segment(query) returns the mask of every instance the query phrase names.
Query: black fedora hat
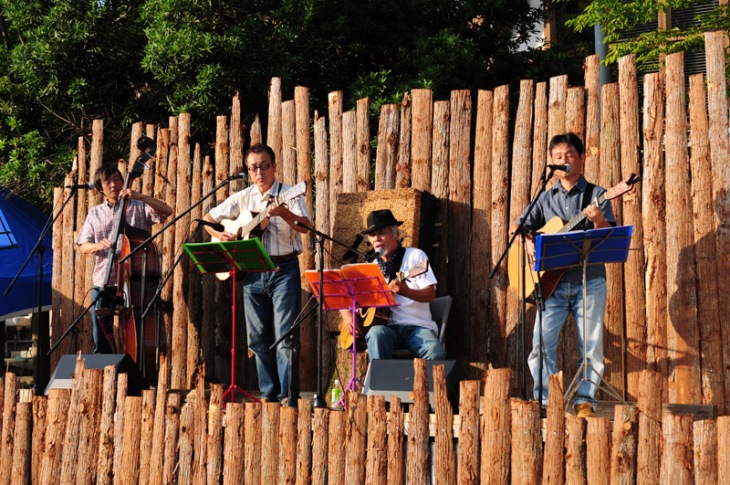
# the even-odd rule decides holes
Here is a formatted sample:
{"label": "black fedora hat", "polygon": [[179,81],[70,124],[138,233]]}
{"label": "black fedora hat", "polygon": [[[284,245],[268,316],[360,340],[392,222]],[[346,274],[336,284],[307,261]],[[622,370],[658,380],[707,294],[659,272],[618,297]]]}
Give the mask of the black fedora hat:
{"label": "black fedora hat", "polygon": [[403,221],[397,221],[389,209],[385,209],[381,210],[375,210],[370,213],[367,218],[367,229],[361,233],[366,235],[383,228],[395,225],[399,226],[403,224]]}

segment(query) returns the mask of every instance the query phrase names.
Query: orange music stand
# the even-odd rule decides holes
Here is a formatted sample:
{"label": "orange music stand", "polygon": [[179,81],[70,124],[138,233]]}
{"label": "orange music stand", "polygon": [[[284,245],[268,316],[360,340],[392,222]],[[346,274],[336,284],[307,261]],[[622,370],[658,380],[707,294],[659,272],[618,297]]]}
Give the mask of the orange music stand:
{"label": "orange music stand", "polygon": [[[355,342],[357,333],[357,310],[361,308],[381,307],[391,307],[397,305],[393,293],[390,289],[377,263],[346,264],[339,269],[329,269],[323,270],[323,277],[322,288],[320,288],[320,276],[318,270],[309,270],[304,273],[316,297],[322,299],[324,310],[336,310],[349,309],[352,315],[353,327],[353,344],[350,350],[352,357],[351,377],[344,390],[358,391],[358,385],[362,388],[363,384],[357,377],[357,346]],[[344,392],[338,403],[345,407],[344,401],[345,397]]]}
{"label": "orange music stand", "polygon": [[223,401],[230,393],[231,402],[235,402],[235,392],[239,391],[255,402],[260,402],[257,398],[239,387],[235,382],[236,342],[236,309],[237,273],[242,272],[255,272],[274,271],[276,267],[258,238],[223,242],[192,243],[184,244],[184,248],[201,274],[229,272],[232,281],[231,300],[232,322],[231,347],[231,381],[229,386],[223,394]]}

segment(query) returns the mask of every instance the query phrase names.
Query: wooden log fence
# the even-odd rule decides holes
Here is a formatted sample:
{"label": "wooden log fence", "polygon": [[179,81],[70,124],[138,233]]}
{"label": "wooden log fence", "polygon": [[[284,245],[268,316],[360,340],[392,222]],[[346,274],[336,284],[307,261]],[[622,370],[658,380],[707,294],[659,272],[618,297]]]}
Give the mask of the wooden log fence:
{"label": "wooden log fence", "polygon": [[[686,94],[682,52],[667,56],[665,70],[638,77],[633,56],[619,61],[619,82],[598,86],[598,57],[586,58],[584,86],[570,87],[566,76],[473,92],[455,89],[447,100],[436,100],[430,90],[417,89],[405,94],[403,103],[383,105],[377,120],[370,119],[370,100],[362,99],[348,112],[343,91],[330,92],[325,117],[310,108],[308,89],[299,86],[288,101],[277,77],[269,85],[269,111],[264,134],[258,116],[247,126],[241,116],[244,97],[235,95],[229,115],[215,119],[216,138],[209,153],[191,138],[191,116],[185,113],[170,118],[166,126],[138,123],[131,129],[130,156],[136,155],[136,138],[144,133],[157,141],[156,161],[139,183],[139,188],[160,197],[180,213],[233,173],[243,172],[243,155],[246,144],[265,140],[276,150],[280,175],[287,183],[305,179],[312,186],[304,201],[319,231],[333,230],[339,193],[412,187],[432,193],[439,201],[433,219],[436,245],[429,249],[440,292],[456,298],[447,335],[447,353],[467,366],[472,378],[490,367],[511,368],[509,396],[530,398],[532,383],[525,365],[532,329],[532,309],[523,326],[516,293],[509,286],[503,264],[491,279],[487,276],[507,247],[507,228],[534,193],[548,157],[547,144],[551,136],[569,129],[586,138],[586,177],[609,188],[634,171],[643,177],[635,192],[612,203],[620,223],[635,227],[628,263],[609,266],[604,379],[631,401],[641,398],[640,374],[645,370],[657,371],[663,381],[661,403],[712,404],[722,416],[730,405],[730,334],[722,324],[730,299],[719,297],[730,273],[730,151],[724,32],[709,32],[705,37],[707,73],[693,76]],[[183,261],[162,290],[164,324],[169,341],[166,370],[157,378],[169,389],[188,389],[202,375],[205,382],[230,382],[230,284],[197,277]],[[52,335],[59,336],[89,302],[92,260],[69,248],[89,208],[101,200],[91,190],[78,198],[54,226],[54,293]],[[191,221],[243,185],[238,182],[223,186],[195,212],[179,220],[158,239],[165,271],[169,269],[191,230]],[[94,120],[90,138],[79,138],[77,163],[68,178],[70,182],[88,182],[103,160],[104,121]],[[317,389],[317,333],[313,321],[302,326],[301,389]],[[577,367],[575,329],[568,324],[561,341],[559,363],[565,379],[571,379]],[[254,363],[243,340],[238,346],[236,377],[241,388],[256,388]],[[86,353],[92,348],[89,318],[81,322],[78,343]],[[330,334],[323,336],[323,373],[330,371],[333,341]],[[309,240],[301,260],[303,270],[316,266]],[[236,332],[245,336],[243,305],[239,305]],[[530,422],[533,410],[519,408],[520,421]],[[338,419],[316,422],[318,426],[342,427]],[[52,367],[71,344],[61,345],[53,358]],[[346,465],[330,455],[331,465],[338,469]],[[371,151],[372,131],[377,130],[377,146]],[[57,203],[70,194],[57,190]],[[407,465],[424,466],[420,457]],[[197,464],[218,460],[208,455]],[[604,460],[588,452],[588,460]],[[312,444],[322,454],[322,442]],[[509,99],[519,100],[513,110]],[[0,454],[3,464],[11,458]]]}
{"label": "wooden log fence", "polygon": [[[510,387],[508,369],[488,369],[483,379],[462,381],[458,415],[454,415],[447,394],[442,364],[434,367],[435,412],[429,412],[428,381],[423,360],[415,360],[414,402],[405,406],[396,397],[364,396],[348,392],[346,410],[313,409],[311,401],[300,400],[296,408],[270,403],[222,403],[220,385],[206,396],[193,391],[163,391],[164,401],[152,391],[134,397],[122,392],[100,398],[112,379],[121,388],[127,381],[112,365],[103,371],[85,368],[80,356],[71,389],[54,389],[46,397],[18,391],[13,373],[3,376],[4,408],[9,410],[2,424],[2,433],[14,439],[2,442],[2,452],[7,461],[2,480],[10,484],[84,483],[209,483],[369,483],[493,483],[716,483],[730,467],[730,419],[672,413],[666,408],[657,417],[651,401],[616,406],[613,421],[604,417],[579,418],[564,412],[561,383],[556,374],[549,382],[553,397],[547,405],[547,419],[541,419],[537,402],[506,397]],[[642,371],[640,377],[648,395],[660,395],[662,383],[658,372]],[[121,427],[108,424],[100,427],[96,419],[122,421]],[[155,440],[153,429],[160,429],[164,440]],[[150,452],[157,445],[164,450],[160,456]],[[117,454],[121,457],[118,465],[110,466]],[[108,414],[109,408],[117,409],[116,417]],[[36,412],[41,406],[48,414]]]}

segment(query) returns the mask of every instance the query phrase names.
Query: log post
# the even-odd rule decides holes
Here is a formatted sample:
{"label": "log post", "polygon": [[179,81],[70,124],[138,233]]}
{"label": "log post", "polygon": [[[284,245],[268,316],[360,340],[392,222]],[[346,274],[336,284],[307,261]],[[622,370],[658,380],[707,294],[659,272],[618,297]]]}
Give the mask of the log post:
{"label": "log post", "polygon": [[575,485],[586,485],[587,482],[585,462],[586,458],[585,441],[586,419],[579,418],[571,414],[565,414],[566,431],[565,448],[565,483]]}
{"label": "log post", "polygon": [[610,474],[611,424],[608,418],[595,417],[587,419],[586,444],[586,454],[587,484],[608,485],[610,480]]}
{"label": "log post", "polygon": [[694,484],[714,484],[719,483],[718,478],[718,448],[717,421],[713,419],[695,421],[693,426]]}
{"label": "log post", "polygon": [[524,485],[540,483],[542,476],[542,468],[543,458],[540,413],[540,407],[538,401],[529,401],[514,399],[511,403],[511,441],[512,450],[511,463],[511,484],[516,485]]}
{"label": "log post", "polygon": [[426,371],[426,361],[422,359],[414,359],[414,377],[413,402],[409,412],[407,445],[408,461],[406,468],[406,483],[419,485],[429,483],[429,475],[428,460],[429,452],[428,448],[429,438],[429,404],[428,383]]}
{"label": "log post", "polygon": [[299,399],[298,404],[297,439],[296,440],[297,451],[296,462],[296,481],[297,485],[308,485],[312,483],[312,467],[313,435],[312,431],[313,421],[313,401],[304,399]]}
{"label": "log post", "polygon": [[314,411],[312,441],[312,462],[311,483],[319,485],[323,485],[326,483],[328,458],[328,445],[329,419],[331,412],[325,408],[316,408]]}
{"label": "log post", "polygon": [[662,421],[663,441],[660,476],[660,483],[671,483],[675,485],[692,484],[694,479],[693,462],[693,431],[693,415],[665,415]]}
{"label": "log post", "polygon": [[120,478],[119,484],[123,485],[130,485],[137,484],[139,480],[139,454],[142,406],[142,397],[130,396],[124,400],[124,438],[121,467],[115,471]]}
{"label": "log post", "polygon": [[615,409],[613,428],[613,440],[611,450],[611,483],[630,483],[634,481],[636,469],[636,461],[638,425],[638,407],[623,405],[617,405]]}
{"label": "log post", "polygon": [[404,414],[400,399],[392,395],[390,402],[390,408],[387,420],[388,429],[387,444],[388,459],[387,468],[387,483],[390,485],[404,485],[404,461],[403,448]]}
{"label": "log post", "polygon": [[[453,410],[449,401],[444,366],[440,364],[432,367],[434,390],[435,412],[436,425],[433,463],[434,474],[442,484],[455,484],[457,475],[456,462],[453,435]],[[461,445],[461,438],[458,443]]]}
{"label": "log post", "polygon": [[365,483],[372,485],[387,485],[387,419],[384,396],[368,396],[367,401],[367,438],[366,461],[366,470]]}
{"label": "log post", "polygon": [[245,414],[244,435],[247,441],[245,449],[244,464],[245,472],[244,477],[246,485],[259,485],[261,483],[261,456],[262,442],[261,429],[262,425],[261,416],[263,406],[258,403],[253,403],[249,402],[245,404]]}
{"label": "log post", "polygon": [[244,427],[244,405],[240,403],[229,403],[226,407],[224,422],[225,429],[224,436],[223,468],[225,471],[223,474],[223,485],[236,485],[244,483],[245,471],[245,460],[241,459],[245,454],[246,445]]}
{"label": "log post", "polygon": [[544,454],[544,461],[542,477],[542,483],[546,485],[553,484],[557,485],[565,482],[564,450],[565,442],[565,423],[563,377],[562,371],[556,374],[550,375],[548,381],[548,400]]}
{"label": "log post", "polygon": [[511,443],[511,407],[509,395],[511,370],[507,368],[501,369],[488,369],[482,400],[481,435],[481,483],[493,483],[504,484],[509,483]]}
{"label": "log post", "polygon": [[479,401],[480,381],[472,380],[460,382],[460,391],[459,414],[461,419],[459,435],[459,448],[457,468],[457,478],[459,484],[477,484],[479,473],[479,428]]}

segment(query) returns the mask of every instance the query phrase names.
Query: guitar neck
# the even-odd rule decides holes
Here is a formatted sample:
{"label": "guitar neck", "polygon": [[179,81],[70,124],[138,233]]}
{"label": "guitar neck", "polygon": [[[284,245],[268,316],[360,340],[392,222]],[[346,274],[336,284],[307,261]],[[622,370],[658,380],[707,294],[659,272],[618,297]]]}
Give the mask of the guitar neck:
{"label": "guitar neck", "polygon": [[[575,229],[586,217],[582,211],[568,221],[557,233],[569,232]],[[600,207],[606,199],[605,193],[596,198],[596,206]]]}

